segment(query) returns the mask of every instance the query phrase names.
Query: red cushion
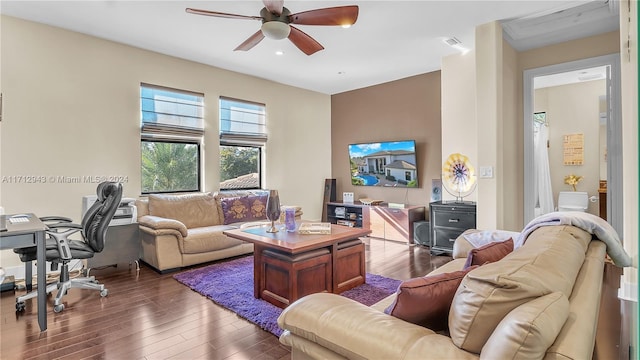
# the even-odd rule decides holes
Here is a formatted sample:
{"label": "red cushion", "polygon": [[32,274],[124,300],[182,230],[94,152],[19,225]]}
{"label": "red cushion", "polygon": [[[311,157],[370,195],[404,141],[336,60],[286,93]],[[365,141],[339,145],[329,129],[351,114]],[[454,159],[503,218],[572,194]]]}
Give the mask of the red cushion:
{"label": "red cushion", "polygon": [[512,237],[507,240],[500,242],[492,242],[483,246],[470,251],[463,269],[475,265],[481,265],[490,262],[498,261],[514,250],[514,243]]}
{"label": "red cushion", "polygon": [[449,311],[452,301],[457,289],[463,278],[469,272],[478,266],[473,266],[464,270],[411,279],[403,282],[398,288],[396,299],[384,312],[406,321],[429,328],[434,331],[448,330],[448,319]]}

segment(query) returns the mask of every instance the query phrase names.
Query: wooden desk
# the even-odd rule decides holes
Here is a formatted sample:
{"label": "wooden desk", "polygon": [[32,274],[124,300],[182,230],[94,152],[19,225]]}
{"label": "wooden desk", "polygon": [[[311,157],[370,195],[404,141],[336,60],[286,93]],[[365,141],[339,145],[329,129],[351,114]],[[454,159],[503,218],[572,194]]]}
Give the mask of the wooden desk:
{"label": "wooden desk", "polygon": [[[29,222],[19,223],[12,223],[8,220],[12,215],[1,215],[4,219],[6,223],[7,231],[0,232],[0,249],[10,249],[37,246],[37,288],[38,294],[37,298],[38,314],[38,321],[41,332],[47,330],[47,316],[46,301],[47,297],[46,288],[46,271],[45,240],[45,233],[47,226],[39,220],[37,216],[33,214],[27,214],[29,217]],[[29,271],[26,276],[32,276]]]}
{"label": "wooden desk", "polygon": [[[282,307],[309,293],[324,291],[338,293],[365,283],[365,267],[364,244],[346,247],[353,241],[369,234],[371,230],[333,225],[331,234],[321,235],[304,235],[293,232],[280,231],[276,233],[267,233],[267,226],[223,231],[225,235],[254,244],[254,296],[268,301],[277,306]],[[306,284],[300,275],[305,272],[314,272],[308,276],[313,284]]]}

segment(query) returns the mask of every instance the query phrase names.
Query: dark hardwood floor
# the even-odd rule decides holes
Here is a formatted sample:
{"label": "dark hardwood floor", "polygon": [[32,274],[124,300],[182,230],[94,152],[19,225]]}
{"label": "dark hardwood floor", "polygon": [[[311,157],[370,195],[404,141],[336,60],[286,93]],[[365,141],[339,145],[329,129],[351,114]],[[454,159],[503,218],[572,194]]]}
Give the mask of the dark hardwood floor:
{"label": "dark hardwood floor", "polygon": [[[53,312],[51,296],[48,309],[48,331],[40,333],[38,326],[35,299],[28,301],[24,313],[15,313],[15,297],[25,291],[7,291],[0,294],[0,359],[250,359],[290,359],[289,349],[279,343],[276,337],[219,306],[173,279],[174,273],[161,275],[143,264],[139,272],[134,269],[91,271],[109,290],[109,295],[102,299],[96,291],[72,289],[65,298],[65,310],[57,314]],[[428,248],[372,239],[366,239],[367,272],[402,280],[425,275],[450,260],[447,256],[430,256]],[[620,342],[620,306],[617,294],[619,271],[609,266],[605,271],[600,319],[594,359],[616,359]]]}
{"label": "dark hardwood floor", "polygon": [[[53,312],[51,296],[48,311],[48,331],[40,333],[37,322],[37,308],[35,299],[28,301],[24,313],[15,313],[15,296],[25,292],[3,292],[0,297],[0,359],[257,359],[290,359],[289,349],[280,344],[276,337],[219,306],[173,279],[171,274],[159,274],[142,264],[140,270],[105,271],[91,271],[109,290],[109,295],[102,299],[96,291],[72,289],[65,298],[65,310],[57,314]],[[402,280],[424,275],[450,260],[447,256],[431,257],[428,248],[372,239],[367,239],[367,272]]]}

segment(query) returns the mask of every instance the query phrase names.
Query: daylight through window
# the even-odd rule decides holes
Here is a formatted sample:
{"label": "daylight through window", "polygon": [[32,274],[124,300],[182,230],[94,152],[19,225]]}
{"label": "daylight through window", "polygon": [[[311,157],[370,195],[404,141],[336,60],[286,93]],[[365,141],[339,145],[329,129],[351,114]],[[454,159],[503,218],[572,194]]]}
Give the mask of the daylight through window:
{"label": "daylight through window", "polygon": [[262,167],[262,154],[267,140],[265,120],[266,116],[265,105],[257,103],[221,97],[220,102],[220,190],[245,189],[261,189]]}
{"label": "daylight through window", "polygon": [[183,192],[200,191],[200,146],[203,136],[203,94],[196,93],[141,83],[141,169],[142,193]]}

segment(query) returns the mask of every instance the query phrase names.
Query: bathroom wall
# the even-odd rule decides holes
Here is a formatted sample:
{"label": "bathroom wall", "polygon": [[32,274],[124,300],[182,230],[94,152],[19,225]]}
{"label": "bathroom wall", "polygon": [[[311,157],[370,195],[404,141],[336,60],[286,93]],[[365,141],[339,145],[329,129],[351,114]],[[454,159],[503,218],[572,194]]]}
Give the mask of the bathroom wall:
{"label": "bathroom wall", "polygon": [[[551,87],[535,90],[534,112],[546,112],[549,125],[549,159],[551,178],[555,204],[557,206],[558,192],[563,191],[572,191],[572,186],[564,184],[564,177],[570,174],[578,175],[583,177],[582,181],[577,185],[577,191],[586,191],[589,196],[598,196],[601,163],[600,154],[600,104],[599,97],[606,93],[605,80],[598,80],[586,82]],[[584,165],[563,165],[563,135],[584,133]],[[599,216],[599,202],[589,202],[588,212]]]}

